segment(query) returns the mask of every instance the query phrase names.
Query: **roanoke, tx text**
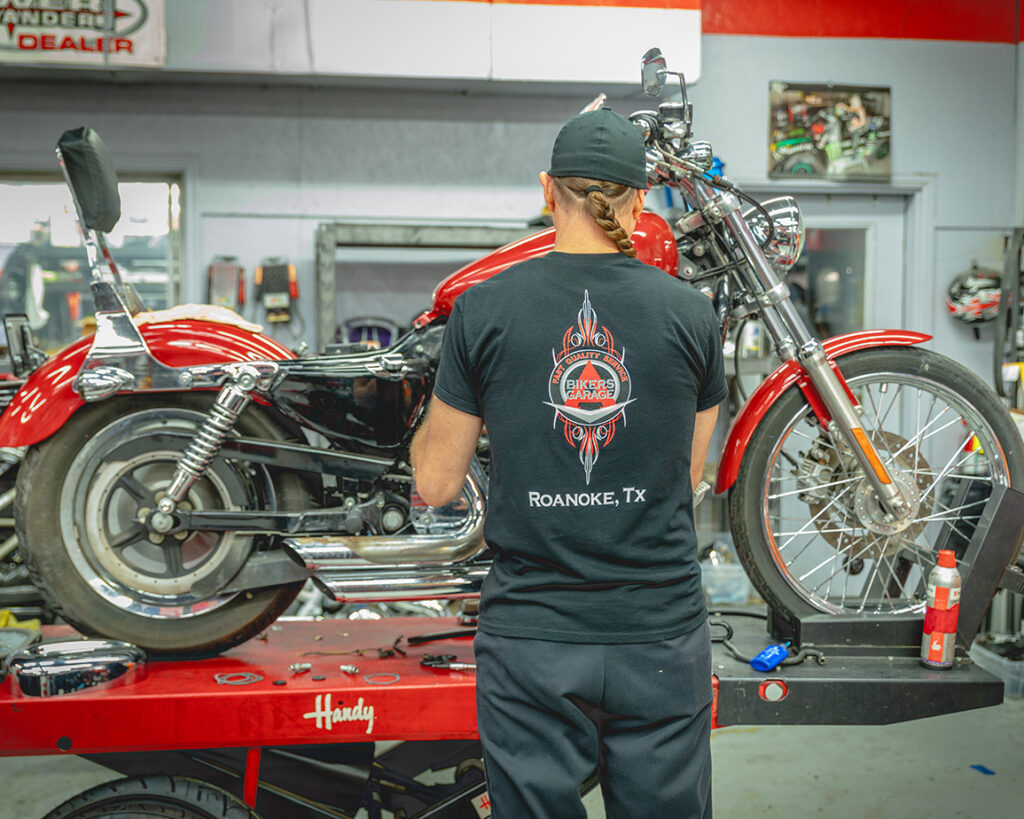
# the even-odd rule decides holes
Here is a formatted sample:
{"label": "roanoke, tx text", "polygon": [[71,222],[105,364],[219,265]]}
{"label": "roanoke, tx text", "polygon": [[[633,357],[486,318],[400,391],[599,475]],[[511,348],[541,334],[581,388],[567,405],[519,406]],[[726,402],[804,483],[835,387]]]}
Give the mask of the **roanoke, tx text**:
{"label": "roanoke, tx text", "polygon": [[597,492],[557,493],[550,494],[533,491],[528,491],[528,506],[533,507],[579,507],[602,506],[616,506],[620,505],[620,500],[627,504],[646,502],[645,494],[647,490],[634,487],[622,487],[621,494],[613,491]]}

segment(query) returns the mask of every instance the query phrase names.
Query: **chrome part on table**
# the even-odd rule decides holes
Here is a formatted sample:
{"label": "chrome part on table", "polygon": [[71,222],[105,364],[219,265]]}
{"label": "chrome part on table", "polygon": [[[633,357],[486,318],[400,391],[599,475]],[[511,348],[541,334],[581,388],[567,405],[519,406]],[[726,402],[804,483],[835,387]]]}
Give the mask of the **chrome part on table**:
{"label": "chrome part on table", "polygon": [[261,681],[265,678],[258,674],[251,672],[222,672],[214,675],[215,682],[220,685],[247,685]]}
{"label": "chrome part on table", "polygon": [[8,660],[4,669],[11,693],[16,696],[49,697],[101,687],[107,688],[129,684],[145,678],[147,672],[145,651],[131,644],[112,640],[91,639],[54,642],[35,645],[15,653]]}

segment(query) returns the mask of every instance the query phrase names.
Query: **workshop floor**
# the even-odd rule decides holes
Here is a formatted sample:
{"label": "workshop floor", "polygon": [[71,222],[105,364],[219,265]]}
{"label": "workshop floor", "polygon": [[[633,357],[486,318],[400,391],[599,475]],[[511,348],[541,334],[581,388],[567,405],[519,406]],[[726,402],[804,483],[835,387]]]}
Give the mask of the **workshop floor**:
{"label": "workshop floor", "polygon": [[[1011,699],[996,707],[882,727],[737,727],[718,729],[713,735],[715,817],[719,819],[798,819],[823,815],[855,819],[884,819],[927,815],[932,819],[1019,819],[1021,813],[1020,777],[1024,771],[1024,699]],[[38,819],[65,799],[93,785],[116,777],[105,769],[79,758],[28,757],[0,759],[0,819]],[[598,793],[591,794],[587,801],[592,819],[604,816]]]}

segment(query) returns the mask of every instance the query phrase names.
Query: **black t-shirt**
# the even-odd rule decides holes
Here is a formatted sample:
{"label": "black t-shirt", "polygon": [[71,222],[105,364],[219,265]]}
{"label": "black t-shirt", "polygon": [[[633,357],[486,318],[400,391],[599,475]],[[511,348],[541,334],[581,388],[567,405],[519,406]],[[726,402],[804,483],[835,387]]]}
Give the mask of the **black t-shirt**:
{"label": "black t-shirt", "polygon": [[450,407],[483,417],[491,447],[490,483],[484,535],[496,558],[482,589],[480,628],[491,634],[569,642],[621,643],[666,640],[699,626],[706,616],[699,572],[689,473],[694,414],[717,405],[726,395],[720,337],[709,299],[661,270],[620,254],[569,254],[554,252],[509,268],[465,292],[456,300],[445,334],[434,395]]}

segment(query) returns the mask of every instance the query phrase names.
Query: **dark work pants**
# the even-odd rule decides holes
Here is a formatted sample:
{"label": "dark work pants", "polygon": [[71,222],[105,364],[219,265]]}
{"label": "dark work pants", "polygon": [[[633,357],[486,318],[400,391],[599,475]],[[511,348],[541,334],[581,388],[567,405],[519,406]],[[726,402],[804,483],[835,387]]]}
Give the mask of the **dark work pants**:
{"label": "dark work pants", "polygon": [[712,692],[709,630],[706,623],[686,635],[661,642],[628,644],[584,644],[501,637],[478,631],[475,639],[478,722],[494,819],[584,819],[585,811],[578,795],[578,784],[598,769],[608,819],[711,819],[710,737]]}

